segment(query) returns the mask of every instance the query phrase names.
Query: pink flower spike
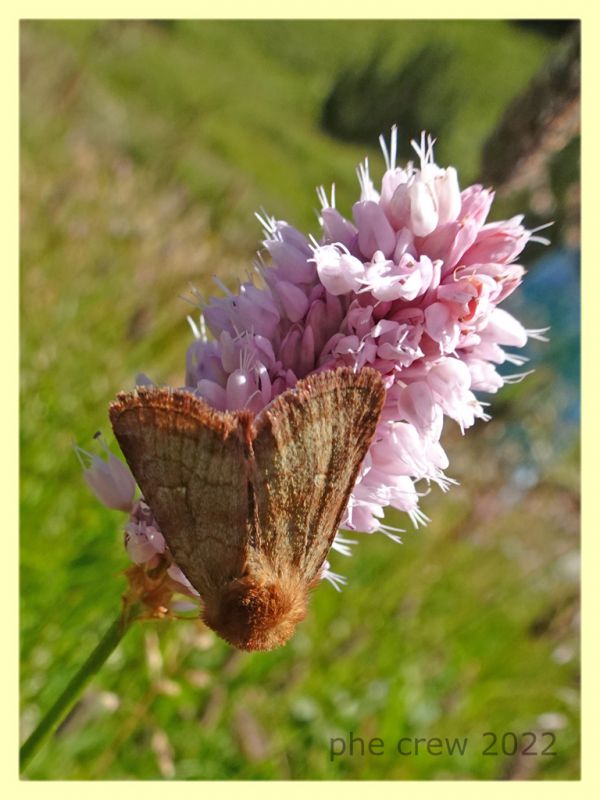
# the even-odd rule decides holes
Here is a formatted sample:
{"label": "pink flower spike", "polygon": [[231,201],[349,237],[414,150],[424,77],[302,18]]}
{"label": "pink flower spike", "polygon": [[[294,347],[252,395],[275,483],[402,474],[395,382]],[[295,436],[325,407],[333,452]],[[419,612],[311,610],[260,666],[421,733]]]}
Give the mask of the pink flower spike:
{"label": "pink flower spike", "polygon": [[[381,373],[387,394],[378,429],[346,507],[341,525],[358,531],[391,533],[382,520],[389,505],[405,511],[415,525],[426,522],[414,481],[436,482],[444,492],[454,481],[443,474],[449,461],[439,442],[445,418],[453,418],[463,431],[478,419],[489,419],[473,391],[493,391],[524,376],[500,376],[494,365],[507,362],[520,366],[527,360],[523,355],[503,351],[503,346],[522,347],[530,336],[542,338],[542,331],[529,331],[497,305],[520,285],[525,270],[513,260],[535,232],[524,229],[521,217],[486,224],[494,192],[476,184],[461,191],[456,169],[435,164],[432,138],[425,135],[414,145],[419,162],[396,167],[397,134],[394,128],[389,146],[382,141],[386,167],[379,194],[371,180],[366,162],[359,167],[360,199],[353,205],[354,224],[335,210],[335,198],[319,188],[321,237],[306,237],[295,228],[266,214],[261,218],[269,260],[259,255],[254,267],[266,285],[241,284],[237,295],[221,286],[224,296],[206,301],[198,295],[205,320],[216,341],[209,343],[200,328],[191,327],[196,340],[189,349],[185,384],[217,409],[245,408],[260,415],[273,399],[307,375],[345,365],[357,370],[368,364]],[[135,540],[141,549],[149,542]]]}
{"label": "pink flower spike", "polygon": [[[111,452],[101,439],[101,444],[108,457],[106,461],[97,455],[88,452],[79,447],[75,446],[75,451],[81,465],[84,469],[84,478],[97,499],[109,508],[126,512],[132,511],[136,487],[136,482],[127,465]],[[84,458],[89,459],[89,467],[85,465]]]}

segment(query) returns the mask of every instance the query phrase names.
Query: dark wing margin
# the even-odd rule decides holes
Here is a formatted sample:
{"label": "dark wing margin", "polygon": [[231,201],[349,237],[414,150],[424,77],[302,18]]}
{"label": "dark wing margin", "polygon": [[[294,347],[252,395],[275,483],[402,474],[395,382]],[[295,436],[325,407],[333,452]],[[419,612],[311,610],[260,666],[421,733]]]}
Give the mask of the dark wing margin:
{"label": "dark wing margin", "polygon": [[204,595],[243,572],[246,557],[249,493],[247,455],[253,415],[244,412],[233,414],[216,411],[188,391],[140,387],[135,392],[119,395],[110,407],[109,414],[115,435],[138,484],[156,519],[175,560],[194,587]]}
{"label": "dark wing margin", "polygon": [[255,468],[253,476],[257,545],[280,573],[291,567],[299,569],[308,583],[316,578],[329,550],[377,426],[385,397],[385,390],[380,373],[368,368],[356,373],[349,367],[317,373],[299,381],[295,388],[279,396],[256,419],[256,435],[253,443]]}

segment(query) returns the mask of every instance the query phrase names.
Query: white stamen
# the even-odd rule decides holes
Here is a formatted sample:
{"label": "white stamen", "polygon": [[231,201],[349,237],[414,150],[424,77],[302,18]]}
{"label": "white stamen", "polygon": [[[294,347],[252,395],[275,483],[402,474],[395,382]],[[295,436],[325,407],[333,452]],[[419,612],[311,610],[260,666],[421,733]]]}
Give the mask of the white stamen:
{"label": "white stamen", "polygon": [[395,169],[396,165],[397,151],[397,127],[394,123],[391,130],[390,145],[390,156],[391,168]]}
{"label": "white stamen", "polygon": [[347,579],[346,577],[333,572],[329,570],[325,570],[322,575],[322,579],[328,580],[336,590],[341,593],[342,589],[341,587],[347,584]]}
{"label": "white stamen", "polygon": [[189,324],[195,339],[201,339],[201,335],[199,330],[195,322],[192,317],[188,315],[186,318]]}
{"label": "white stamen", "polygon": [[257,251],[256,256],[252,263],[255,271],[260,277],[266,284],[265,272],[266,274],[267,268],[263,256],[261,252]]}
{"label": "white stamen", "polygon": [[[320,248],[321,246],[312,233],[309,236],[310,247],[313,252],[315,252],[315,250]],[[309,259],[309,261],[314,261],[314,259]]]}
{"label": "white stamen", "polygon": [[89,468],[89,464],[86,464],[82,456],[83,455],[90,459],[90,464],[91,462],[92,456],[89,452],[84,450],[76,444],[76,443],[73,439],[72,444],[73,449],[81,467],[85,470]]}
{"label": "white stamen", "polygon": [[352,555],[351,545],[357,544],[356,540],[347,539],[342,537],[338,533],[334,539],[331,547],[343,555],[349,557]]}
{"label": "white stamen", "polygon": [[255,212],[255,216],[260,223],[263,228],[264,232],[267,236],[274,236],[277,230],[277,222],[275,217],[269,216],[264,207],[260,208],[261,213]]}
{"label": "white stamen", "polygon": [[528,357],[513,353],[509,353],[505,352],[505,361],[513,364],[517,366],[522,366],[530,360]]}
{"label": "white stamen", "polygon": [[408,512],[409,517],[414,527],[417,528],[421,525],[426,525],[430,520],[430,518],[422,512],[418,507]]}
{"label": "white stamen", "polygon": [[550,227],[554,225],[555,223],[554,221],[550,221],[550,222],[540,225],[535,228],[530,230],[530,232],[534,233],[540,230],[542,230]]}
{"label": "white stamen", "polygon": [[529,240],[530,241],[532,242],[536,242],[541,244],[547,246],[551,244],[551,240],[550,240],[545,237],[531,236]]}
{"label": "white stamen", "polygon": [[389,532],[385,530],[381,529],[381,533],[391,540],[397,544],[403,544],[403,540],[397,535]]}
{"label": "white stamen", "polygon": [[361,201],[369,200],[378,194],[374,191],[374,188],[372,181],[369,174],[369,167],[368,158],[365,158],[365,160],[359,164],[356,170],[361,190]]}
{"label": "white stamen", "polygon": [[526,329],[526,333],[528,337],[544,342],[549,342],[549,338],[542,335],[550,330],[550,326],[545,328],[537,329]]}
{"label": "white stamen", "polygon": [[328,207],[328,202],[324,188],[322,185],[321,185],[316,188],[317,197],[321,205],[321,209],[323,210]]}
{"label": "white stamen", "polygon": [[208,342],[208,338],[206,324],[205,319],[203,314],[201,313],[199,317],[200,333],[200,337],[204,343]]}
{"label": "white stamen", "polygon": [[379,140],[380,146],[384,159],[385,164],[388,171],[391,169],[391,163],[384,135],[380,133]]}
{"label": "white stamen", "polygon": [[213,281],[226,295],[230,297],[234,297],[233,293],[228,289],[218,276],[213,274],[211,277]]}
{"label": "white stamen", "polygon": [[432,479],[440,488],[444,493],[448,491],[452,485],[459,485],[458,481],[447,476],[440,470]]}
{"label": "white stamen", "polygon": [[393,170],[396,168],[397,146],[397,126],[394,124],[391,129],[390,142],[390,147],[389,152],[383,133],[379,137],[379,142],[383,155],[387,170]]}
{"label": "white stamen", "polygon": [[318,198],[320,202],[321,206],[321,211],[328,208],[335,209],[335,185],[333,182],[331,189],[331,199],[328,198],[325,190],[322,185],[316,188]]}
{"label": "white stamen", "polygon": [[201,310],[207,305],[206,301],[203,295],[199,289],[190,283],[188,289],[194,299],[189,298],[184,295],[179,295],[178,297],[185,302],[190,305]]}
{"label": "white stamen", "polygon": [[434,139],[424,131],[422,131],[420,143],[418,143],[414,140],[411,140],[411,145],[419,157],[422,172],[426,165],[435,163],[433,149],[436,139]]}
{"label": "white stamen", "polygon": [[525,372],[513,374],[514,375],[503,376],[503,380],[505,384],[517,384],[521,382],[525,378],[535,372],[535,370],[530,370]]}
{"label": "white stamen", "polygon": [[406,530],[393,526],[389,525],[385,523],[381,523],[380,522],[379,527],[387,531],[389,531],[397,533],[401,533],[406,532]]}

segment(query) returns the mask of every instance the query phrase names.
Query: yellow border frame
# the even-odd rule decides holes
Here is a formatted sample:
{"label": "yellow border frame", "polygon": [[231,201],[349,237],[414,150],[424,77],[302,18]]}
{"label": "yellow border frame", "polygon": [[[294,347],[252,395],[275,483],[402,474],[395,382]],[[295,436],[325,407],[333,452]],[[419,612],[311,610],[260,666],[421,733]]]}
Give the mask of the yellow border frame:
{"label": "yellow border frame", "polygon": [[[6,793],[32,796],[42,792],[67,797],[84,792],[93,798],[107,790],[103,782],[87,782],[84,789],[77,781],[31,782],[18,780],[18,398],[19,373],[18,342],[18,198],[19,194],[18,127],[18,73],[19,23],[20,19],[59,18],[189,18],[206,19],[251,18],[329,19],[336,18],[368,19],[581,18],[582,24],[583,90],[582,183],[583,279],[582,399],[583,570],[583,715],[582,780],[577,782],[485,782],[343,782],[343,796],[361,798],[370,790],[382,797],[396,797],[399,792],[409,792],[411,797],[493,797],[507,796],[580,797],[594,791],[600,797],[597,742],[600,731],[599,651],[600,583],[596,574],[600,563],[600,527],[594,518],[593,499],[599,472],[594,445],[599,443],[600,415],[592,413],[600,395],[600,332],[594,332],[600,268],[594,222],[599,209],[595,195],[599,159],[597,146],[599,55],[599,11],[582,2],[543,4],[512,0],[496,5],[458,1],[449,6],[439,0],[429,0],[426,15],[387,0],[375,0],[361,7],[332,0],[325,5],[314,0],[290,0],[285,4],[264,0],[249,5],[237,0],[223,0],[218,5],[180,0],[141,3],[128,0],[89,0],[85,4],[71,0],[49,3],[31,1],[9,6],[1,13],[2,107],[10,122],[2,124],[3,236],[4,267],[2,325],[2,368],[7,387],[1,397],[3,460],[3,548],[6,567],[2,583],[4,618],[2,633],[10,643],[10,655],[0,663],[2,672],[3,710],[1,773]],[[294,798],[327,796],[336,789],[327,782],[225,782],[177,783],[178,796],[226,797],[235,792],[247,798],[284,795]],[[163,781],[144,782],[143,792],[149,799],[170,790]],[[132,791],[139,791],[126,782],[110,782],[111,797],[129,797]]]}

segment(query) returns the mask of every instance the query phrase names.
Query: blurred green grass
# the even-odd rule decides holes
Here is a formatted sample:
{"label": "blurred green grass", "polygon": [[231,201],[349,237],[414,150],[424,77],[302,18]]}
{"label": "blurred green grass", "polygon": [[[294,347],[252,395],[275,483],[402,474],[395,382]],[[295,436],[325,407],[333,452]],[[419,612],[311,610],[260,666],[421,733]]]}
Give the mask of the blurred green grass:
{"label": "blurred green grass", "polygon": [[[231,285],[244,276],[261,234],[251,215],[258,207],[316,233],[314,186],[335,181],[343,212],[357,195],[353,168],[368,153],[378,176],[376,150],[339,143],[319,129],[320,106],[338,70],[367,59],[379,42],[388,44],[400,62],[433,37],[450,39],[461,54],[447,78],[461,88],[457,121],[437,150],[439,162],[458,166],[463,184],[476,177],[481,143],[512,96],[523,87],[551,50],[546,39],[500,22],[173,22],[22,22],[21,525],[22,734],[27,734],[92,648],[118,610],[125,565],[118,514],[103,509],[87,491],[70,442],[88,446],[97,428],[108,434],[107,403],[141,369],[160,381],[181,384],[189,309],[180,298],[190,281],[207,290],[213,273]],[[383,538],[362,536],[352,559],[333,555],[333,567],[350,578],[341,595],[325,584],[315,591],[309,617],[288,647],[270,654],[237,654],[195,623],[146,623],[133,630],[93,683],[79,706],[29,768],[27,775],[36,779],[203,778],[307,779],[576,778],[579,772],[577,603],[578,455],[575,449],[552,460],[536,485],[525,492],[510,483],[522,453],[502,435],[521,412],[536,420],[522,384],[496,420],[462,438],[447,431],[452,476],[462,482],[446,496],[435,490],[422,502],[433,523],[421,532],[408,531],[401,546]],[[555,726],[557,757],[484,757],[482,732],[541,730]],[[399,756],[392,748],[399,737],[469,737],[466,756]],[[329,759],[329,738],[350,733],[387,742],[383,756]],[[538,441],[550,436],[551,422],[541,420]]]}

